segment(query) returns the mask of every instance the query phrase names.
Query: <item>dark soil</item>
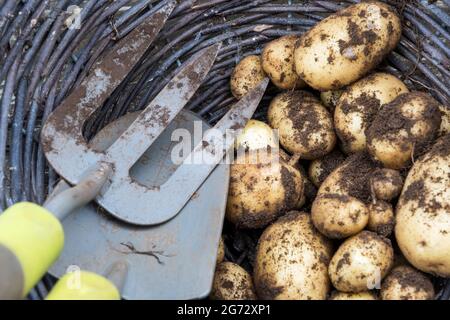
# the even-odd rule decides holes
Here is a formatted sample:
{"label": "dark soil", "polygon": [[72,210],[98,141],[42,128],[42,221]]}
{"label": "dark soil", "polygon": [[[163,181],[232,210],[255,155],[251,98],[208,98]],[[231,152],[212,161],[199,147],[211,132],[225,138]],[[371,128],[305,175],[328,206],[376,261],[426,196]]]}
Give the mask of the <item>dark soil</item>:
{"label": "dark soil", "polygon": [[320,164],[321,171],[318,177],[318,180],[320,186],[330,174],[341,164],[342,164],[345,159],[345,156],[338,150],[334,150],[334,151],[324,156],[321,160]]}
{"label": "dark soil", "polygon": [[370,181],[371,175],[378,166],[371,159],[367,153],[357,153],[347,158],[343,165],[342,176],[339,182],[341,187],[351,196],[354,197],[367,204],[371,202]]}

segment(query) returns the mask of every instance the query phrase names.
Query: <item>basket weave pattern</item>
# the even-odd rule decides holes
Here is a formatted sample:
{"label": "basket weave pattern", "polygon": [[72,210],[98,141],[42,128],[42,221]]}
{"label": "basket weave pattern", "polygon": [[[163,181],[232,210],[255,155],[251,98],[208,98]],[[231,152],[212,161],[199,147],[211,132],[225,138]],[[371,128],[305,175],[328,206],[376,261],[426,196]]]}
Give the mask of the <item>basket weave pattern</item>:
{"label": "basket weave pattern", "polygon": [[[42,203],[58,178],[46,162],[38,138],[40,128],[48,115],[87,74],[94,61],[118,39],[122,37],[168,0],[29,0],[25,1],[3,0],[0,7],[0,87],[1,105],[0,128],[0,210],[23,200]],[[348,5],[360,1],[242,0],[181,0],[153,46],[138,65],[87,125],[85,134],[88,139],[105,125],[128,112],[143,109],[167,83],[180,65],[196,52],[214,43],[222,42],[223,46],[211,73],[187,107],[212,123],[221,118],[235,100],[231,94],[228,83],[230,75],[237,62],[247,55],[260,53],[264,44],[274,38],[289,34],[301,34],[326,16]],[[429,91],[442,104],[449,106],[450,96],[448,89],[450,77],[450,62],[449,1],[391,0],[385,1],[397,8],[403,19],[403,35],[399,45],[378,68],[398,76],[412,89]],[[256,236],[226,230],[226,236],[232,244],[226,257],[244,264],[251,264],[250,252]],[[66,23],[74,9],[73,5],[83,8],[79,28],[67,28]],[[277,92],[272,87],[257,112],[256,117],[264,118],[269,100]],[[450,281],[437,280],[441,289],[437,298],[450,299]],[[31,294],[31,298],[41,298],[51,284],[47,278]]]}

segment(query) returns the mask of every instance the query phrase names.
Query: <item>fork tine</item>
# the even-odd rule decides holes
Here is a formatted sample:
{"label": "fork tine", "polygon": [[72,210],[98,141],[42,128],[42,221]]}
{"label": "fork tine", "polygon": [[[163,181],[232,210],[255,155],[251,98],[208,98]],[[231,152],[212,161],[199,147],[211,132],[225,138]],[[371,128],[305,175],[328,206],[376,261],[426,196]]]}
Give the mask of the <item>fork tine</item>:
{"label": "fork tine", "polygon": [[158,137],[192,97],[203,82],[214,62],[222,44],[218,43],[200,51],[187,61],[182,69],[166,86],[129,127],[106,152],[107,156],[107,160],[115,164],[116,171],[123,169],[127,171],[131,168]]}

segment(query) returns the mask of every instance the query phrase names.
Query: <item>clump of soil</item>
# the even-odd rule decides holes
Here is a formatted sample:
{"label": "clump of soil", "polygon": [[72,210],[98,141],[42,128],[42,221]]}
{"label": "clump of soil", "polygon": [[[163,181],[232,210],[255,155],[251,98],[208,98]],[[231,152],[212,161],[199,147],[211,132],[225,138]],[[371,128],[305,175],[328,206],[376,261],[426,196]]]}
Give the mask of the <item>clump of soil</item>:
{"label": "clump of soil", "polygon": [[347,158],[343,165],[340,182],[338,182],[343,190],[345,190],[348,195],[356,198],[366,204],[370,203],[371,199],[370,184],[370,179],[373,173],[378,167],[375,162],[371,160],[370,156],[366,152],[362,153],[357,153]]}

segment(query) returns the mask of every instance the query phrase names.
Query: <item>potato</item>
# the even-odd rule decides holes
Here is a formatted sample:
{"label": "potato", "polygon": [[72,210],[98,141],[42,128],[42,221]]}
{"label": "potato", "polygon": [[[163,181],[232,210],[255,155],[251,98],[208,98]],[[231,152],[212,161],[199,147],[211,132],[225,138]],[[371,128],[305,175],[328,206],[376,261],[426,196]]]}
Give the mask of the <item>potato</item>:
{"label": "potato", "polygon": [[369,210],[368,206],[371,200],[369,181],[372,172],[377,168],[368,155],[364,153],[358,153],[347,158],[344,162],[327,177],[320,187],[317,196],[312,205],[311,213],[313,222],[317,229],[329,238],[340,239],[356,234],[365,228],[369,220]]}
{"label": "potato", "polygon": [[274,220],[280,215],[296,207],[302,196],[304,183],[300,173],[297,169],[286,163],[278,157],[274,158],[276,155],[265,153],[259,153],[259,159],[256,159],[255,154],[258,150],[254,150],[244,154],[239,154],[234,162],[231,166],[229,193],[227,203],[226,216],[228,220],[240,228],[262,228]]}
{"label": "potato", "polygon": [[335,108],[338,102],[340,97],[344,91],[342,90],[331,90],[329,91],[325,91],[320,93],[321,100],[323,105],[327,107],[330,111],[334,113]]}
{"label": "potato", "polygon": [[241,60],[235,68],[232,73],[230,83],[231,91],[234,97],[238,99],[242,98],[245,94],[258,85],[266,76],[262,68],[260,57],[255,55],[250,55]]}
{"label": "potato", "polygon": [[267,124],[261,121],[251,119],[253,120],[248,121],[242,132],[236,139],[236,149],[242,148],[246,150],[255,150],[265,148],[278,148],[278,142],[275,134],[271,127]]}
{"label": "potato", "polygon": [[371,177],[370,184],[371,182],[371,189],[373,192],[375,197],[380,200],[390,201],[395,198],[399,195],[402,189],[403,185],[403,179],[399,171],[394,170],[390,169],[383,168],[375,170]]}
{"label": "potato", "polygon": [[409,92],[405,84],[394,76],[386,73],[375,73],[351,85],[347,89],[341,96],[337,104],[334,115],[334,122],[337,134],[342,144],[343,150],[347,153],[354,153],[366,150],[366,136],[365,132],[378,112],[382,105],[392,102],[397,96],[403,93]]}
{"label": "potato", "polygon": [[307,84],[320,91],[334,90],[339,89],[358,80],[378,65],[389,52],[395,48],[401,36],[401,21],[393,9],[386,4],[376,1],[371,1],[352,5],[324,19],[302,36],[296,47],[294,54],[296,71]]}
{"label": "potato", "polygon": [[305,87],[304,81],[299,78],[294,68],[294,59],[293,59],[295,44],[298,40],[298,36],[292,35],[288,35],[269,42],[264,48],[261,58],[262,64],[262,68],[269,77],[274,85],[282,89],[293,89]]}
{"label": "potato", "polygon": [[308,171],[308,175],[310,179],[316,187],[320,187],[320,186],[329,174],[341,164],[345,159],[344,155],[338,150],[334,150],[334,151],[328,154],[321,158],[311,161]]}
{"label": "potato", "polygon": [[332,117],[326,108],[322,106],[319,100],[309,93],[301,91],[283,93],[274,98],[270,105],[268,112],[268,121],[271,127],[278,130],[280,143],[286,150],[293,154],[298,154],[301,158],[310,160],[322,157],[331,151],[334,147],[336,142],[336,138],[333,127]]}
{"label": "potato", "polygon": [[292,101],[302,101],[313,102],[317,100],[314,95],[306,91],[302,91],[293,91],[285,92],[281,93],[274,97],[270,104],[268,111],[268,122],[271,127],[275,129],[279,128],[282,121],[289,116],[288,112],[289,112]]}
{"label": "potato", "polygon": [[332,253],[331,243],[313,227],[309,213],[293,211],[282,217],[265,230],[258,243],[254,271],[255,287],[259,298],[263,299],[300,300],[325,300],[330,287],[327,272],[328,263]]}
{"label": "potato", "polygon": [[442,105],[440,105],[439,108],[441,112],[441,120],[442,118],[441,125],[439,131],[439,136],[450,134],[450,108]]}
{"label": "potato", "polygon": [[303,188],[304,191],[297,206],[292,209],[300,209],[306,202],[306,200],[312,201],[315,197],[317,193],[317,189],[314,185],[308,178],[307,174],[303,167],[299,163],[299,156],[291,156],[284,151],[283,149],[279,149],[280,158],[285,162],[289,164],[295,168],[301,173],[302,179],[304,183]]}
{"label": "potato", "polygon": [[381,287],[380,295],[382,300],[430,300],[434,299],[435,294],[433,285],[426,275],[409,266],[399,266],[394,268],[384,280]]}
{"label": "potato", "polygon": [[219,243],[217,255],[216,260],[216,265],[219,265],[224,260],[225,256],[225,251],[223,237],[221,237]]}
{"label": "potato", "polygon": [[395,233],[398,244],[405,257],[413,266],[422,271],[444,277],[450,277],[450,173],[450,134],[440,138],[427,154],[415,162],[408,174],[396,208],[396,222]]}
{"label": "potato", "polygon": [[333,291],[329,299],[330,300],[378,300],[378,299],[375,293],[370,291],[364,291],[356,293],[341,292],[337,291]]}
{"label": "potato", "polygon": [[391,234],[394,228],[395,222],[394,209],[393,211],[392,205],[384,201],[379,200],[374,203],[369,204],[369,221],[367,227],[368,230],[373,231],[380,235],[387,237]]}
{"label": "potato", "polygon": [[217,266],[214,277],[210,298],[214,300],[255,300],[256,296],[254,292],[254,288],[251,276],[248,272],[238,265],[231,262],[223,262]]}
{"label": "potato", "polygon": [[369,231],[362,231],[362,232],[350,238],[343,242],[331,260],[329,267],[329,276],[334,287],[338,290],[344,292],[359,292],[375,288],[392,268],[394,256],[393,249],[389,240],[374,233]]}
{"label": "potato", "polygon": [[412,159],[416,158],[425,151],[428,146],[434,141],[437,136],[441,123],[441,114],[439,110],[439,104],[430,96],[422,92],[413,92],[400,95],[392,102],[383,106],[371,124],[367,131],[367,149],[373,158],[388,168],[395,169],[401,169],[406,167],[410,164]]}

